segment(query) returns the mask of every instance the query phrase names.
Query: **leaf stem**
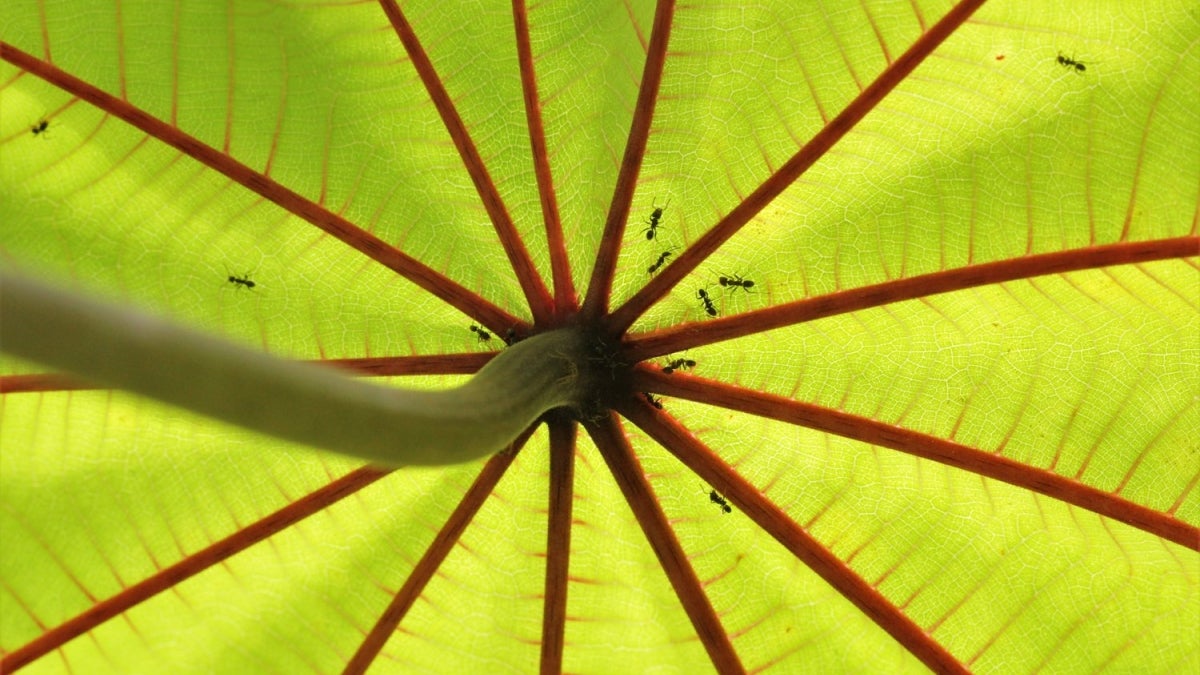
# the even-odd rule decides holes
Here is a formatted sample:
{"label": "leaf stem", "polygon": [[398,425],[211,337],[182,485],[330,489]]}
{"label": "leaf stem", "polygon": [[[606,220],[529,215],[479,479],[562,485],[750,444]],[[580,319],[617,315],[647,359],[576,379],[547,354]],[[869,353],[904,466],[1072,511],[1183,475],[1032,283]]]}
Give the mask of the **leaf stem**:
{"label": "leaf stem", "polygon": [[0,350],[108,385],[122,388],[262,433],[360,458],[383,466],[452,464],[478,459],[501,449],[546,411],[563,406],[578,408],[586,402],[590,384],[585,336],[578,328],[566,328],[533,336],[502,351],[461,387],[443,391],[417,391],[367,384],[328,368],[277,358],[128,307],[63,290],[10,269],[0,269]]}

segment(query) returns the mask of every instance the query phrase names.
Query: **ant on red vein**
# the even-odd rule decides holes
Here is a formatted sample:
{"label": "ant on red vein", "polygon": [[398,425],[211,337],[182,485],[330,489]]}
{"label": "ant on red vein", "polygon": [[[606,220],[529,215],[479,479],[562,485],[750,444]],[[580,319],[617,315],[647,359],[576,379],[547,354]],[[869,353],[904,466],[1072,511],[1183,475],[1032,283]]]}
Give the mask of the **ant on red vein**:
{"label": "ant on red vein", "polygon": [[658,258],[656,262],[649,266],[647,270],[649,274],[653,274],[659,270],[664,265],[666,261],[672,254],[672,250],[665,250]]}
{"label": "ant on red vein", "polygon": [[661,368],[661,371],[665,374],[672,374],[677,370],[694,368],[696,365],[696,361],[692,359],[678,358],[670,361],[668,365]]}
{"label": "ant on red vein", "polygon": [[642,392],[644,396],[648,403],[658,410],[663,410],[663,405],[660,398],[656,397],[651,394],[647,392]]}

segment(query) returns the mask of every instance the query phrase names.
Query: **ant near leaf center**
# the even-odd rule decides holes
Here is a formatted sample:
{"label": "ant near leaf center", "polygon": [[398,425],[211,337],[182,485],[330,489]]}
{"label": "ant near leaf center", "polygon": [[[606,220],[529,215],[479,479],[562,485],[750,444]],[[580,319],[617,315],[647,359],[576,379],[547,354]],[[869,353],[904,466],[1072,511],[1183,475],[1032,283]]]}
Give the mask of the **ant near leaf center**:
{"label": "ant near leaf center", "polygon": [[729,288],[740,288],[748,293],[756,285],[753,280],[746,279],[740,275],[732,274],[731,275],[719,277],[719,283],[722,287]]}
{"label": "ant near leaf center", "polygon": [[673,253],[673,249],[663,251],[655,262],[647,268],[647,272],[652,275],[656,272],[665,264],[667,260]]}
{"label": "ant near leaf center", "polygon": [[1068,57],[1059,52],[1056,58],[1057,63],[1065,67],[1074,69],[1076,73],[1082,73],[1086,71],[1086,65],[1082,62],[1075,60],[1074,57]]}
{"label": "ant near leaf center", "polygon": [[668,365],[661,368],[661,372],[665,374],[672,374],[677,370],[690,369],[696,367],[696,360],[685,358],[671,359]]}
{"label": "ant near leaf center", "polygon": [[732,508],[728,501],[714,489],[710,489],[709,494],[710,502],[717,504],[723,513],[728,514],[732,512]]}
{"label": "ant near leaf center", "polygon": [[701,300],[702,303],[708,316],[712,317],[716,317],[718,313],[711,297],[705,289],[702,288],[697,290],[696,297]]}
{"label": "ant near leaf center", "polygon": [[249,278],[250,271],[248,271],[240,277],[231,273],[227,277],[227,282],[234,284],[238,291],[242,289],[240,288],[253,289],[258,284]]}
{"label": "ant near leaf center", "polygon": [[661,208],[654,203],[654,208],[646,222],[649,227],[643,231],[647,240],[653,240],[656,236],[664,210],[670,205],[670,198]]}
{"label": "ant near leaf center", "polygon": [[656,397],[648,392],[642,392],[643,395],[647,402],[657,410],[664,410],[663,405],[660,398]]}

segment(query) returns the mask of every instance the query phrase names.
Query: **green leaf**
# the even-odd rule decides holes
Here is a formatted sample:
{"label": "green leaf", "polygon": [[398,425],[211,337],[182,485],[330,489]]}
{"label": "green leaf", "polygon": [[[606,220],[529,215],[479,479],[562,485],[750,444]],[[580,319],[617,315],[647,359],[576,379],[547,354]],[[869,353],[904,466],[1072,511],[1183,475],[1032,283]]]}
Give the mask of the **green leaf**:
{"label": "green leaf", "polygon": [[[961,3],[521,3],[95,3],[13,0],[0,9],[0,253],[12,265],[284,359],[326,362],[398,387],[455,387],[507,339],[574,325],[595,341],[587,366],[609,376],[595,396],[611,412],[551,413],[493,458],[465,465],[385,471],[119,391],[98,389],[5,353],[0,373],[0,671],[61,672],[431,671],[436,672],[854,671],[1187,672],[1200,668],[1200,311],[1200,113],[1200,16],[1189,2]],[[661,372],[675,358],[696,366]]]}

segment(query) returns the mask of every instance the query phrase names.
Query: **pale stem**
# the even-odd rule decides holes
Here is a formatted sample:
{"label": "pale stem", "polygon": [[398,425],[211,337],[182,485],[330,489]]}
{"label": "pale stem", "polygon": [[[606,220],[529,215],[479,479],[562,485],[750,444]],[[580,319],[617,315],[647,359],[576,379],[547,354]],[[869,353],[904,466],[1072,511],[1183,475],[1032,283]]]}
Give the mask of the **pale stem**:
{"label": "pale stem", "polygon": [[122,305],[63,290],[10,269],[0,269],[0,350],[101,384],[121,388],[265,434],[357,457],[383,466],[455,464],[486,456],[503,448],[547,410],[564,406],[577,408],[587,400],[588,389],[586,341],[578,329],[562,329],[536,335],[502,350],[465,385],[445,391],[417,391],[370,384],[329,368],[281,359]]}

